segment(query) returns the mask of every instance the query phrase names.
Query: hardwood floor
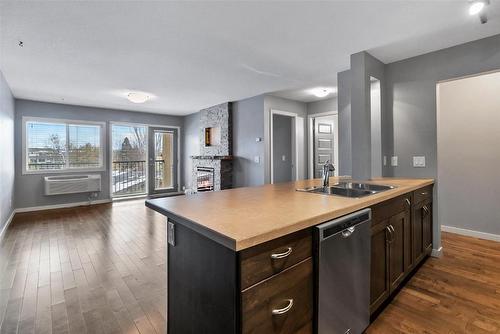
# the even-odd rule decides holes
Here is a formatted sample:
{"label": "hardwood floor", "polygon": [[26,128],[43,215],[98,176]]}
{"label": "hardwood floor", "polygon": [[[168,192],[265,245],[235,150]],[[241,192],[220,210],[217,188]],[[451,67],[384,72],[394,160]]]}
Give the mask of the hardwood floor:
{"label": "hardwood floor", "polygon": [[1,333],[165,333],[165,228],[164,217],[146,208],[143,201],[133,201],[79,208],[49,211],[41,213],[18,214],[9,228],[0,249],[0,309]]}
{"label": "hardwood floor", "polygon": [[500,243],[472,238],[442,232],[442,244],[444,251],[444,255],[441,259],[429,258],[389,305],[367,330],[367,334],[382,333],[476,333],[500,333]]}
{"label": "hardwood floor", "polygon": [[[0,333],[165,333],[165,228],[164,217],[144,207],[144,201],[131,201],[87,207],[16,215],[0,247]],[[443,233],[444,256],[440,259],[430,258],[400,292],[392,302],[367,330],[367,333],[500,333],[500,243]]]}

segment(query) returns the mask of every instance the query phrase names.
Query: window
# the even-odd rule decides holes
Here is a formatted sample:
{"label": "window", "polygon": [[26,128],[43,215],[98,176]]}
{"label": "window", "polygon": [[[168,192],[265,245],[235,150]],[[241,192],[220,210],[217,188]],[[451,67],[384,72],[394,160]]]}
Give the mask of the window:
{"label": "window", "polygon": [[25,133],[23,145],[25,154],[23,158],[24,171],[27,173],[35,173],[65,171],[92,170],[102,170],[104,167],[104,124],[90,122],[27,118],[23,119]]}

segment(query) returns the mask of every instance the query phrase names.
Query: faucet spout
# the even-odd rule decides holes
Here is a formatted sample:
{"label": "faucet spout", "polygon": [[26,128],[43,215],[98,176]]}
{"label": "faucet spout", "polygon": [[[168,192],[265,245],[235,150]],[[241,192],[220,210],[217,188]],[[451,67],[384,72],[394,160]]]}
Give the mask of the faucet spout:
{"label": "faucet spout", "polygon": [[323,166],[323,187],[325,188],[329,187],[329,180],[331,173],[335,171],[335,168],[333,164],[332,165],[328,159]]}

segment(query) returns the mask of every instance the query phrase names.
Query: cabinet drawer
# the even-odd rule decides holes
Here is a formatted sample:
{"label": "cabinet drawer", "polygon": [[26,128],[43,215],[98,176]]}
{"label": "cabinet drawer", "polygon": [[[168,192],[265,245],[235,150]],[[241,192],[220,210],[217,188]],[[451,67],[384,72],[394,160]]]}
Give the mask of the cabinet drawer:
{"label": "cabinet drawer", "polygon": [[267,334],[312,333],[307,330],[312,328],[313,305],[313,279],[312,258],[307,259],[260,283],[247,289],[242,292],[242,334],[248,334],[253,333],[258,334],[265,333]]}
{"label": "cabinet drawer", "polygon": [[433,186],[431,185],[430,185],[423,188],[415,190],[414,193],[414,198],[415,204],[419,203],[425,200],[432,199],[433,190]]}
{"label": "cabinet drawer", "polygon": [[403,211],[410,210],[412,201],[412,192],[386,201],[385,201],[376,205],[372,207],[372,225],[375,225],[390,218],[391,217],[396,215]]}
{"label": "cabinet drawer", "polygon": [[294,265],[311,256],[312,248],[312,242],[311,229],[306,229],[265,243],[240,252],[241,288],[242,290],[261,281]]}

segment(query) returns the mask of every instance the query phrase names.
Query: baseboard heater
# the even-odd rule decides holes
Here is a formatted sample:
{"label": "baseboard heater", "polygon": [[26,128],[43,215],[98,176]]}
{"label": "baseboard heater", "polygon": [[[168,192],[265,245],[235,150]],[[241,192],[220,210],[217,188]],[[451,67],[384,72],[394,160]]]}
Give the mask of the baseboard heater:
{"label": "baseboard heater", "polygon": [[91,175],[76,175],[56,176],[52,176],[44,177],[44,189],[45,195],[56,195],[76,193],[88,193],[97,192],[101,191],[101,174],[93,174]]}

